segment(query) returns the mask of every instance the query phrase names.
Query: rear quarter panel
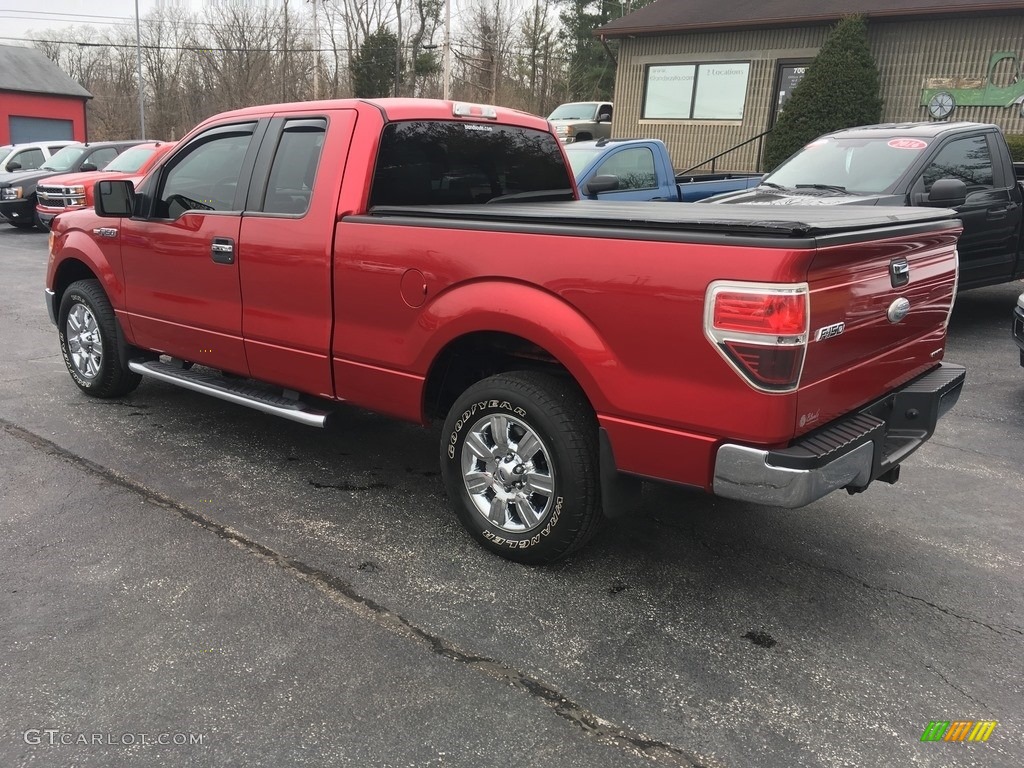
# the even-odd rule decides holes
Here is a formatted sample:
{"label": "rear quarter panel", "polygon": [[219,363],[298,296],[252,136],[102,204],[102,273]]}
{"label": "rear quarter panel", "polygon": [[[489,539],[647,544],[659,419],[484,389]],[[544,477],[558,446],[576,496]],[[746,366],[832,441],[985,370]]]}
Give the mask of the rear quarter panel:
{"label": "rear quarter panel", "polygon": [[[703,336],[704,290],[711,281],[728,278],[772,282],[802,282],[811,254],[796,250],[634,240],[373,223],[341,221],[336,236],[335,303],[335,358],[394,371],[395,376],[421,381],[437,353],[451,340],[470,331],[498,331],[518,335],[546,349],[576,376],[599,414],[749,442],[777,444],[792,438],[796,399],[752,390],[734,373]],[[411,307],[402,296],[402,282],[413,268],[422,274],[427,294],[421,307]],[[371,390],[346,391],[345,375],[338,375],[339,394],[364,406],[395,413],[395,404],[373,402]]]}

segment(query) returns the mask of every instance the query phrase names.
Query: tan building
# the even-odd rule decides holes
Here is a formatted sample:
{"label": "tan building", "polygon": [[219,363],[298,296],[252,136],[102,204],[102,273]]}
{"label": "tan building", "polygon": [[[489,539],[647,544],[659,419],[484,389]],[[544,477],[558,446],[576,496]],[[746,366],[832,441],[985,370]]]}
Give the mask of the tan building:
{"label": "tan building", "polygon": [[[814,58],[833,24],[844,14],[861,14],[867,18],[870,45],[881,75],[884,121],[915,121],[946,118],[995,123],[1008,133],[1024,133],[1024,71],[1024,0],[711,0],[659,0],[599,29],[594,33],[605,40],[620,39],[614,100],[616,111],[611,135],[658,138],[667,144],[677,170],[686,169],[767,131],[808,63]],[[758,170],[763,139],[756,139],[715,161],[718,170]]]}

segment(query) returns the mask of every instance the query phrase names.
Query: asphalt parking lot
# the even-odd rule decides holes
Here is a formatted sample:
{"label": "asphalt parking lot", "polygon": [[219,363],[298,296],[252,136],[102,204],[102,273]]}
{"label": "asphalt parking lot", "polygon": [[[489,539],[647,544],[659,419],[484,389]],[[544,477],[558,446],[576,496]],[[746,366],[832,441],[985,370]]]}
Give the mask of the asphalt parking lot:
{"label": "asphalt parking lot", "polygon": [[[665,486],[648,486],[639,512],[608,525],[585,551],[552,568],[517,567],[475,546],[448,510],[436,468],[437,433],[352,410],[327,431],[313,430],[149,380],[123,401],[96,401],[79,394],[66,372],[42,302],[47,236],[0,225],[0,704],[0,766],[705,766],[1018,766],[1024,763],[1024,374],[1008,330],[1020,283],[964,293],[955,308],[946,359],[969,366],[965,394],[930,443],[905,463],[900,483],[853,496],[838,493],[802,510],[785,511],[735,503]],[[934,720],[991,720],[999,722],[987,743],[922,743],[922,731]]]}

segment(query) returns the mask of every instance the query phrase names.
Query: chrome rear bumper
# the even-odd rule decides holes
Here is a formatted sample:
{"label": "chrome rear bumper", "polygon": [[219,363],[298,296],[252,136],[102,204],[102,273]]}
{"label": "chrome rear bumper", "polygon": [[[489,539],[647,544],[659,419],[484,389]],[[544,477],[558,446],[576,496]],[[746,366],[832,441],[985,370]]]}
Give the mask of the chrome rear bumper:
{"label": "chrome rear bumper", "polygon": [[931,437],[939,418],[952,408],[961,393],[967,371],[960,366],[943,363],[938,367],[862,409],[805,436],[788,448],[767,450],[732,444],[721,445],[717,453],[712,488],[716,495],[767,505],[789,508],[804,506],[840,488],[855,492],[862,491],[874,480],[882,478],[894,482],[898,475],[899,464]]}

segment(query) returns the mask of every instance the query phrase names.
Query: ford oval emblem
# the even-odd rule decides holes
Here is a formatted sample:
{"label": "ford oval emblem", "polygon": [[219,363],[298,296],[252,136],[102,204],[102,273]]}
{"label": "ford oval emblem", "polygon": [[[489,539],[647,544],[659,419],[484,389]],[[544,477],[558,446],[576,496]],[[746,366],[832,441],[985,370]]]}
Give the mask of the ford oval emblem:
{"label": "ford oval emblem", "polygon": [[894,324],[903,320],[909,312],[910,308],[910,301],[902,297],[892,302],[887,311],[887,316],[890,322]]}

